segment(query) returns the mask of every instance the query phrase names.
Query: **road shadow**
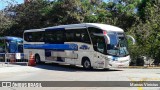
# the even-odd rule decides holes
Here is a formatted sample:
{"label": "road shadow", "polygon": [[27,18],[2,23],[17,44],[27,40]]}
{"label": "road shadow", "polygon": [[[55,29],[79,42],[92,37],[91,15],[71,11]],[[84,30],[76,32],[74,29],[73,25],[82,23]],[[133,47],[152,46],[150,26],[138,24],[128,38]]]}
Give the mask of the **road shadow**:
{"label": "road shadow", "polygon": [[95,69],[85,70],[83,67],[70,65],[64,65],[62,64],[58,65],[60,64],[50,63],[42,63],[44,64],[39,64],[34,67],[48,70],[60,71],[73,72],[109,72],[118,71],[122,71],[124,70],[116,69]]}

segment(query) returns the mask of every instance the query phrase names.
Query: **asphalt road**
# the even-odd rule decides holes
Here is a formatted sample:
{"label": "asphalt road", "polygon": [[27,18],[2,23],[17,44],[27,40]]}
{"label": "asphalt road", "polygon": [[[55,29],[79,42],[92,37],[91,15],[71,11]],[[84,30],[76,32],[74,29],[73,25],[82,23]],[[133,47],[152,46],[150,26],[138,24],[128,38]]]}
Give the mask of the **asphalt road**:
{"label": "asphalt road", "polygon": [[[26,66],[13,65],[5,66],[0,66],[0,81],[133,81],[160,81],[160,69],[130,69],[124,68],[105,70],[101,69],[85,70],[81,67],[67,65],[47,64],[41,64],[43,65],[38,65],[34,67]],[[60,87],[34,88],[19,88],[3,87],[5,88],[0,88],[0,90],[37,90],[35,89],[42,90],[69,90],[67,89],[74,90],[160,90],[160,87],[116,87]]]}

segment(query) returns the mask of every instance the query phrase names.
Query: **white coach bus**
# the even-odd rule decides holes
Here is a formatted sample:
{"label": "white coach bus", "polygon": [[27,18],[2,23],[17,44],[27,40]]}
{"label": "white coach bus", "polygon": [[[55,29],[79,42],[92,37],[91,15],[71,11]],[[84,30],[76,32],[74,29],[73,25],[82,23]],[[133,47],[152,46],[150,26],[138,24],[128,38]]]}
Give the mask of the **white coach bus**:
{"label": "white coach bus", "polygon": [[77,65],[81,65],[86,69],[88,69],[92,67],[95,68],[100,68],[121,67],[128,67],[130,62],[130,58],[128,50],[127,40],[123,30],[117,27],[109,25],[104,24],[92,23],[83,23],[81,24],[77,24],[63,25],[45,28],[28,30],[24,31],[24,42],[23,40],[24,48],[24,53],[31,53],[35,55],[35,59],[36,63],[45,62],[49,62],[66,64]]}

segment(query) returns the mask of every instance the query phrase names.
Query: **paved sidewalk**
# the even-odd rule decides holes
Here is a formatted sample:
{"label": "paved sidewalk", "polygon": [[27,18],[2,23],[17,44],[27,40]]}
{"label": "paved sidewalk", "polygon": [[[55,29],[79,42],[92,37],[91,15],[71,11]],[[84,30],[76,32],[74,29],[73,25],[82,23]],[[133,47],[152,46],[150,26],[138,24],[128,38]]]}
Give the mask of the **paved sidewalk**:
{"label": "paved sidewalk", "polygon": [[42,70],[39,68],[33,67],[25,65],[19,65],[7,64],[9,65],[5,64],[0,64],[0,73],[6,73],[19,72],[32,71]]}

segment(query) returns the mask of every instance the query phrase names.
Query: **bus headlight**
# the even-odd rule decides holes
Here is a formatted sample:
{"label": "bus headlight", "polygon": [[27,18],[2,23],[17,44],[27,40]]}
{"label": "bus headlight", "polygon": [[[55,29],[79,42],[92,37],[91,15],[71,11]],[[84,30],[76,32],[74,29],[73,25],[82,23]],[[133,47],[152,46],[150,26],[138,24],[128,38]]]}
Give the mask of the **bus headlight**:
{"label": "bus headlight", "polygon": [[108,58],[109,62],[113,62],[114,61],[110,58]]}

